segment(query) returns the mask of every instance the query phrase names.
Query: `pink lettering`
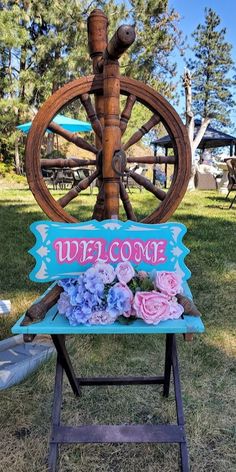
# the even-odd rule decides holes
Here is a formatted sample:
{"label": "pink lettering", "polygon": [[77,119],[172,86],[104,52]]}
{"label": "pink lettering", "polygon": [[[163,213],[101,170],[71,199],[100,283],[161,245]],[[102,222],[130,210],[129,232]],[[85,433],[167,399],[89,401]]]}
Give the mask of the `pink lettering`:
{"label": "pink lettering", "polygon": [[132,252],[132,248],[131,241],[124,241],[121,245],[121,257],[122,261],[129,261],[131,260]]}
{"label": "pink lettering", "polygon": [[57,257],[58,262],[60,263],[69,262],[67,263],[74,262],[72,261],[76,258],[78,251],[78,242],[75,240],[72,241],[68,240],[58,240],[54,242],[54,247],[56,251]]}
{"label": "pink lettering", "polygon": [[97,261],[102,262],[107,262],[108,258],[107,253],[106,255],[105,245],[101,243],[103,242],[99,240],[96,240],[94,244],[95,250],[97,250]]}
{"label": "pink lettering", "polygon": [[110,261],[113,262],[118,262],[119,260],[119,256],[115,256],[115,251],[119,246],[119,241],[114,241],[111,243],[110,250]]}
{"label": "pink lettering", "polygon": [[153,265],[162,264],[166,261],[165,250],[167,244],[166,240],[151,239],[143,242],[141,239],[127,239],[123,240],[117,239],[109,242],[102,238],[91,239],[85,238],[59,238],[54,242],[53,246],[55,250],[57,262],[60,264],[77,262],[82,265],[91,264],[98,262],[108,262],[115,263],[125,261],[129,261],[135,264],[143,262]]}

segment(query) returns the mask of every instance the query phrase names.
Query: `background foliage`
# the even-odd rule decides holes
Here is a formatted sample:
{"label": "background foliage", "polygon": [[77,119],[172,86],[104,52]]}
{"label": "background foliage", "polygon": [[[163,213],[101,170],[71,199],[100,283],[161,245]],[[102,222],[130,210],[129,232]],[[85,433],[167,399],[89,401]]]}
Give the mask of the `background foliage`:
{"label": "background foliage", "polygon": [[[137,37],[133,46],[121,59],[121,73],[138,79],[147,83],[166,97],[176,101],[176,75],[175,52],[183,54],[183,38],[178,26],[179,14],[170,7],[168,0],[131,0],[127,1],[109,0],[101,1],[81,0],[0,0],[0,161],[17,164],[17,157],[23,158],[24,145],[20,139],[21,133],[16,130],[16,125],[32,119],[43,102],[56,90],[66,83],[74,79],[91,73],[91,63],[87,48],[87,28],[86,21],[90,12],[97,7],[103,9],[109,18],[109,31],[111,36],[118,26],[123,23],[135,24]],[[204,24],[198,26],[193,35],[195,41],[192,58],[187,64],[193,74],[193,101],[195,113],[201,117],[211,115],[218,124],[230,125],[229,111],[234,104],[232,97],[232,86],[236,84],[232,76],[233,64],[231,53],[232,46],[225,40],[226,28],[221,28],[219,16],[211,9],[206,9]],[[129,125],[130,134],[147,119],[146,112],[141,106],[135,105]],[[66,111],[76,118],[85,119],[84,111],[77,105],[73,105]],[[161,127],[159,134],[164,132]]]}
{"label": "background foliage", "polygon": [[[86,21],[89,14],[96,7],[102,8],[109,17],[109,31],[113,33],[119,24],[126,23],[136,24],[137,40],[130,54],[125,54],[121,62],[121,70],[123,74],[127,74],[151,84],[155,88],[170,96],[173,90],[173,86],[169,79],[175,75],[175,65],[169,60],[169,55],[176,45],[181,44],[181,36],[177,29],[178,13],[168,9],[168,0],[153,1],[135,0],[117,3],[113,0],[105,1],[45,0],[2,0],[1,4],[0,19],[0,106],[2,111],[0,117],[0,156],[3,161],[10,161],[14,158],[16,137],[21,135],[15,128],[17,124],[30,120],[48,96],[68,81],[91,73],[91,63],[87,48],[87,28]],[[135,114],[141,114],[138,108]],[[24,150],[20,148],[21,155]],[[75,111],[72,107],[71,114]]]}
{"label": "background foliage", "polygon": [[230,112],[235,103],[232,94],[232,86],[235,85],[235,80],[230,73],[234,70],[232,56],[231,58],[232,45],[226,41],[226,28],[221,28],[221,18],[211,9],[205,9],[205,23],[198,25],[192,36],[194,40],[194,44],[192,50],[194,54],[193,58],[188,61],[188,68],[191,70],[193,79],[192,82],[193,104],[194,112],[201,117],[211,117],[216,126],[227,126],[231,125]]}

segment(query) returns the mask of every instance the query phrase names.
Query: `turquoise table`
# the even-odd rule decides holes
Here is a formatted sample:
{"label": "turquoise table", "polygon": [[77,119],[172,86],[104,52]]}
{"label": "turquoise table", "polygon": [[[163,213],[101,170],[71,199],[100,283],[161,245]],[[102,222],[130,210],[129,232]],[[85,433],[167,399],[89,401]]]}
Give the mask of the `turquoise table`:
{"label": "turquoise table", "polygon": [[[180,465],[182,472],[189,472],[187,444],[185,433],[184,419],[175,334],[204,333],[204,326],[200,317],[195,317],[186,315],[177,320],[169,320],[161,322],[157,325],[147,325],[140,319],[129,325],[123,325],[116,322],[112,325],[84,326],[71,327],[67,319],[58,313],[56,304],[48,312],[41,322],[25,326],[21,326],[24,314],[11,329],[14,334],[25,334],[30,335],[47,334],[51,336],[57,351],[57,359],[52,416],[51,436],[49,454],[49,472],[57,472],[57,466],[58,448],[59,444],[78,443],[178,443],[180,448]],[[81,395],[81,387],[115,385],[154,385],[163,384],[163,395],[168,398],[170,385],[171,370],[173,374],[177,419],[177,424],[137,425],[88,425],[75,427],[62,425],[60,421],[62,399],[63,371],[65,371],[72,389],[76,396]],[[161,334],[166,336],[165,364],[163,376],[127,377],[112,377],[84,378],[76,376],[72,363],[66,348],[65,337],[69,335],[104,334]],[[189,288],[186,282],[184,292],[190,294]]]}
{"label": "turquoise table", "polygon": [[[27,335],[47,334],[51,336],[57,351],[57,356],[49,456],[49,472],[57,472],[58,445],[72,443],[178,443],[180,450],[180,465],[182,472],[189,472],[187,444],[185,433],[184,419],[175,334],[181,334],[188,338],[194,333],[204,333],[204,326],[200,317],[185,315],[179,319],[163,321],[156,325],[148,325],[141,320],[137,320],[131,324],[126,325],[116,322],[110,325],[83,325],[72,327],[66,318],[58,313],[56,303],[47,313],[42,321],[25,326],[21,326],[24,314],[12,328],[12,333]],[[58,244],[62,248],[65,240],[70,242],[74,238],[74,234],[79,234],[81,240],[94,242],[98,241],[102,249],[102,244],[107,244],[103,257],[110,253],[113,258],[118,256],[111,248],[114,241],[129,242],[131,246],[136,241],[143,243],[144,257],[140,262],[139,270],[153,270],[151,262],[161,264],[161,270],[172,271],[179,270],[182,277],[184,294],[188,297],[192,297],[187,281],[190,276],[190,272],[184,263],[184,257],[189,252],[182,242],[182,238],[186,231],[185,227],[178,223],[168,223],[156,225],[146,225],[128,221],[124,223],[117,220],[110,220],[99,222],[93,221],[77,224],[56,223],[47,221],[33,223],[32,230],[36,237],[36,243],[31,253],[36,258],[36,265],[30,276],[32,280],[41,282],[54,281],[46,293],[51,290],[59,278],[74,276],[86,268],[79,265],[77,260],[66,262],[62,251],[55,255],[55,248]],[[74,427],[61,424],[61,413],[63,378],[63,371],[67,376],[72,389],[76,396],[80,395],[82,387],[114,385],[163,385],[163,395],[168,398],[170,385],[171,373],[173,374],[177,419],[177,424],[107,425],[86,425]],[[134,335],[144,334],[159,335],[165,335],[166,339],[165,359],[163,376],[117,377],[77,377],[66,347],[66,335],[88,335],[86,334],[103,335],[107,334]],[[152,244],[160,243],[160,252],[155,252],[158,260],[149,262],[154,253],[148,253],[147,248],[151,240]],[[92,257],[96,257],[95,251]]]}

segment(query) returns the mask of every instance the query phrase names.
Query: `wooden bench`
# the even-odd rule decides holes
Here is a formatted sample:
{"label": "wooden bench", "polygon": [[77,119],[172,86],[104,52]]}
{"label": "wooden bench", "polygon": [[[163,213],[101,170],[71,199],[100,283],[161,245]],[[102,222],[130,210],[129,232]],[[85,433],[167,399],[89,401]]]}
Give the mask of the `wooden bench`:
{"label": "wooden bench", "polygon": [[[50,334],[57,351],[57,357],[52,420],[52,427],[49,457],[49,471],[55,472],[57,468],[58,445],[68,443],[178,443],[180,448],[181,470],[185,472],[189,471],[187,445],[185,431],[175,334],[201,333],[205,330],[200,317],[185,315],[178,319],[162,321],[156,325],[150,325],[139,319],[128,325],[122,324],[117,321],[108,325],[86,325],[70,326],[68,320],[58,313],[57,304],[50,308],[42,321],[22,326],[24,314],[11,329],[14,334],[19,333],[27,335]],[[77,224],[54,223],[46,221],[33,223],[32,230],[36,237],[36,243],[31,252],[36,259],[36,265],[30,275],[32,280],[45,281],[54,280],[53,284],[47,289],[46,294],[50,292],[58,279],[73,276],[88,268],[98,255],[98,251],[90,251],[97,241],[106,246],[100,248],[99,257],[107,257],[107,262],[111,262],[109,254],[119,262],[124,257],[128,258],[128,252],[124,250],[124,244],[141,241],[143,255],[140,259],[140,253],[130,252],[130,262],[135,263],[134,258],[141,260],[134,266],[142,270],[154,269],[179,272],[183,279],[183,289],[186,296],[192,297],[187,281],[190,274],[183,260],[188,251],[181,241],[186,230],[183,225],[176,223],[168,223],[156,225],[146,225],[130,221],[124,223],[117,220],[108,220],[100,222],[94,221]],[[177,424],[137,425],[88,425],[73,427],[69,425],[62,425],[60,421],[62,398],[63,372],[65,372],[75,395],[80,395],[82,388],[87,386],[163,384],[163,395],[168,397],[172,370],[173,376],[177,418]],[[99,335],[112,334],[161,334],[166,336],[165,363],[163,375],[158,376],[120,377],[91,377],[87,378],[77,377],[66,348],[65,336],[93,334]],[[72,240],[80,244],[82,240],[87,242],[87,253],[72,253]],[[148,252],[151,242],[156,244],[159,250]],[[116,252],[110,249],[116,240]]]}

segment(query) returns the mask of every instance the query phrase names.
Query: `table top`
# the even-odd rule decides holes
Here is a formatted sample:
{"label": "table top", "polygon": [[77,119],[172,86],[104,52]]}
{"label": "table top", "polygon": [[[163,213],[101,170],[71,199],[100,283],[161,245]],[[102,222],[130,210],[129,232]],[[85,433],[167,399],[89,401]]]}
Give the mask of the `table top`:
{"label": "table top", "polygon": [[[59,314],[57,308],[57,303],[48,311],[45,317],[42,321],[25,326],[21,326],[24,315],[18,320],[12,328],[12,333],[15,334],[70,334],[149,334],[169,334],[204,333],[204,326],[200,317],[185,315],[181,319],[161,321],[158,325],[151,325],[146,323],[142,320],[138,319],[127,325],[117,322],[105,325],[85,325],[71,326],[65,316]],[[191,297],[191,292],[187,283],[185,282],[184,292],[186,295]],[[56,284],[52,284],[49,288],[37,301],[38,301]]]}

